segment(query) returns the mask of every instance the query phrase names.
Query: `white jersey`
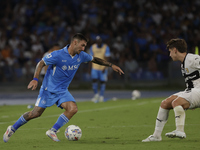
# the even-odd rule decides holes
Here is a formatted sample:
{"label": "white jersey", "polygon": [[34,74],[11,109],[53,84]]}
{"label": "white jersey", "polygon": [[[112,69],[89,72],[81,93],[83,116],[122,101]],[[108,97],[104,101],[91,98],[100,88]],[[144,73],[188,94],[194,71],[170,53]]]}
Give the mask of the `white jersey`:
{"label": "white jersey", "polygon": [[196,88],[200,88],[200,56],[195,54],[188,53],[185,58],[182,64],[181,63],[181,68],[182,74],[185,79],[187,89]]}
{"label": "white jersey", "polygon": [[173,94],[179,97],[181,97],[188,101],[190,104],[189,109],[192,109],[200,107],[200,71],[200,56],[195,54],[192,54],[188,53],[185,58],[182,64],[181,65],[182,75],[184,76],[186,84],[186,88],[187,87],[185,91],[183,91]]}

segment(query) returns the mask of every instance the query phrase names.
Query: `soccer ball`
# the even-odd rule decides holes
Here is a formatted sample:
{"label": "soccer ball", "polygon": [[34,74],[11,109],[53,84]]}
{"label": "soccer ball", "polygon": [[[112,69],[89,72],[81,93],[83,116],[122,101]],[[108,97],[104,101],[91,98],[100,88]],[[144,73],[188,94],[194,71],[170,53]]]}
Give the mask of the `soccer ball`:
{"label": "soccer ball", "polygon": [[141,97],[141,94],[139,90],[133,90],[132,93],[132,100],[133,100],[137,99]]}
{"label": "soccer ball", "polygon": [[64,134],[66,138],[70,141],[76,141],[80,139],[82,135],[82,131],[81,131],[80,127],[79,127],[75,125],[69,125],[65,130]]}

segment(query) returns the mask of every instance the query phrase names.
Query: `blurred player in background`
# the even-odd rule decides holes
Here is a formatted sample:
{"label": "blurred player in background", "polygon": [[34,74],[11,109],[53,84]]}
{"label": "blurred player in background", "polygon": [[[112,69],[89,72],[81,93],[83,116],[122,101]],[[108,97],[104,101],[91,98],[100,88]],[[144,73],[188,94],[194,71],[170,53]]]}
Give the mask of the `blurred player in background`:
{"label": "blurred player in background", "polygon": [[171,39],[171,40],[167,42],[167,49],[169,49],[170,55],[170,56],[173,60],[174,61],[181,61],[181,68],[182,74],[185,79],[186,84],[186,88],[185,91],[182,91],[174,94],[162,101],[157,115],[156,123],[154,133],[147,138],[141,141],[143,142],[160,141],[163,140],[161,136],[164,126],[168,119],[169,112],[172,108],[174,110],[175,116],[176,130],[173,131],[165,134],[167,137],[172,138],[178,138],[182,139],[187,137],[184,131],[185,119],[185,110],[190,109],[192,109],[200,107],[200,57],[199,55],[187,53],[187,45],[184,39]]}
{"label": "blurred player in background", "polygon": [[[59,50],[60,48],[59,44],[57,43],[53,45],[52,48],[51,48],[42,56],[44,57],[52,52],[56,50]],[[48,66],[44,66],[41,71],[41,73],[40,73],[43,78],[44,78],[45,75],[48,68]]]}
{"label": "blurred player in background", "polygon": [[[92,86],[94,93],[94,98],[93,96],[92,101],[96,103],[97,102],[103,102],[104,100],[104,94],[106,86],[107,79],[108,73],[108,68],[106,66],[102,66],[94,63],[92,63],[91,75],[92,81]],[[100,36],[97,36],[96,39],[96,43],[93,44],[90,48],[90,53],[92,56],[100,58],[104,60],[108,61],[108,60],[110,56],[110,49],[107,44],[104,44]],[[100,81],[100,92],[98,92],[98,84]]]}
{"label": "blurred player in background", "polygon": [[58,129],[67,123],[78,110],[75,100],[68,90],[69,85],[71,82],[75,74],[81,63],[88,62],[93,62],[105,66],[112,67],[112,69],[120,74],[120,75],[125,73],[117,66],[99,58],[91,56],[84,51],[88,41],[86,37],[79,33],[77,33],[72,37],[70,45],[68,45],[62,49],[53,52],[44,57],[37,65],[35,71],[33,80],[29,84],[27,88],[34,90],[38,87],[38,79],[41,71],[44,66],[49,65],[40,90],[35,106],[32,111],[24,113],[13,125],[9,125],[3,137],[4,142],[8,142],[10,138],[16,131],[20,127],[25,124],[30,120],[35,118],[40,117],[47,107],[50,107],[55,104],[60,108],[64,109],[64,113],[59,116],[58,119],[51,129],[46,132],[46,135],[54,141],[59,141],[57,134]]}

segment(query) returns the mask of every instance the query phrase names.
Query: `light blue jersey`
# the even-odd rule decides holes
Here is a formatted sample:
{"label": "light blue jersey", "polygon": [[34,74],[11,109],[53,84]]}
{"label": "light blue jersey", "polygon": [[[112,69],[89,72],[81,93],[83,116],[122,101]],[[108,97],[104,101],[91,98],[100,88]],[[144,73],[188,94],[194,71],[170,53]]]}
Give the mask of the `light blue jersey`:
{"label": "light blue jersey", "polygon": [[68,52],[68,49],[69,45],[67,45],[67,46],[60,50],[55,51],[45,56],[43,59],[46,65],[49,65],[41,87],[40,90],[35,106],[38,106],[44,108],[49,107],[55,104],[59,107],[61,107],[61,104],[65,102],[71,101],[75,102],[75,100],[68,90],[68,87],[72,80],[81,63],[90,61],[94,58],[92,56],[82,51],[80,54],[76,54],[76,55],[72,57]]}
{"label": "light blue jersey", "polygon": [[75,56],[71,56],[68,52],[68,49],[69,45],[67,45],[67,46],[60,50],[55,51],[49,54],[43,58],[43,62],[44,61],[46,65],[49,65],[48,69],[43,81],[42,88],[49,91],[53,93],[62,93],[66,91],[81,63],[91,61],[93,57],[85,52],[82,51],[80,54],[76,54]]}

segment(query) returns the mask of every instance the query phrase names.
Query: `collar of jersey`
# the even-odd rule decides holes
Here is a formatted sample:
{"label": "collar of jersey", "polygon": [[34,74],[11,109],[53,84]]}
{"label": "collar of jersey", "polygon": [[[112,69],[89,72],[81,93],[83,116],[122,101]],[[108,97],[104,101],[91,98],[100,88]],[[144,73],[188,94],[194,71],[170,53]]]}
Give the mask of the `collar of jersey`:
{"label": "collar of jersey", "polygon": [[72,59],[77,55],[74,56],[71,56],[68,51],[69,45],[69,43],[65,48],[64,46],[64,51],[70,55]]}
{"label": "collar of jersey", "polygon": [[65,48],[64,46],[64,50],[66,53],[70,53],[68,51],[69,43]]}

